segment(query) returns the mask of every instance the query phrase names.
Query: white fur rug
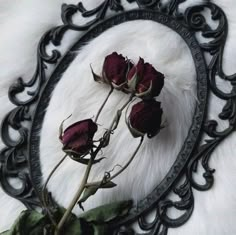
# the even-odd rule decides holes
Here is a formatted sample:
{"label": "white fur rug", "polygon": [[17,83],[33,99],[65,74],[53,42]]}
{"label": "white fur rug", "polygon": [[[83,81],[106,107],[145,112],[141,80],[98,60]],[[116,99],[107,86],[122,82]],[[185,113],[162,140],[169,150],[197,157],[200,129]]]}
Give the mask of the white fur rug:
{"label": "white fur rug", "polygon": [[[186,136],[191,122],[196,100],[195,91],[195,70],[189,50],[183,40],[174,32],[162,25],[145,21],[136,21],[123,24],[110,29],[83,47],[79,54],[69,67],[54,90],[45,118],[41,134],[40,157],[43,174],[45,178],[63,155],[60,143],[57,139],[58,133],[58,127],[63,119],[73,113],[73,116],[66,122],[66,126],[77,120],[94,116],[108,91],[107,87],[93,81],[89,66],[91,62],[95,71],[99,72],[104,56],[115,50],[137,62],[140,55],[166,75],[165,86],[159,99],[162,103],[163,108],[168,124],[156,138],[146,140],[141,150],[126,172],[119,176],[115,181],[119,185],[112,190],[101,190],[85,204],[85,210],[109,201],[133,198],[135,200],[141,199],[155,187],[157,183],[161,181],[174,161]],[[77,4],[75,0],[66,1],[26,0],[19,1],[15,0],[1,0],[0,9],[0,120],[13,106],[7,98],[8,88],[17,77],[22,76],[25,80],[29,80],[34,71],[36,60],[35,54],[38,40],[44,32],[54,26],[61,24],[60,13],[62,2]],[[235,149],[236,134],[232,134],[229,138],[222,143],[212,156],[210,164],[216,169],[215,178],[215,183],[212,189],[206,192],[194,191],[195,205],[193,215],[186,224],[177,229],[170,229],[168,235],[236,235],[236,168]],[[115,164],[124,165],[138,143],[130,135],[122,119],[120,125],[112,139],[111,145],[103,151],[109,157],[93,168],[91,179],[101,179],[105,171],[111,170]],[[84,167],[68,159],[53,178],[49,185],[49,189],[58,202],[65,206],[69,203],[79,183]],[[215,3],[222,7],[229,19],[229,34],[224,57],[226,74],[236,73],[236,47],[234,40],[236,33],[236,6],[234,0],[215,0]],[[22,204],[6,195],[0,188],[0,232],[8,229],[23,208]],[[99,120],[102,127],[106,128],[109,124],[117,107],[121,106],[127,98],[122,92],[114,92]],[[217,99],[213,99],[209,116],[215,118],[223,103]],[[101,0],[86,0],[84,5],[89,9],[97,5]],[[66,39],[64,51],[74,40],[75,34],[69,34]],[[200,1],[188,0],[189,5]],[[82,211],[77,207],[74,212],[78,214]],[[131,9],[135,4],[125,4]],[[188,4],[183,4],[181,8],[185,8]],[[0,147],[4,146],[0,141]]]}

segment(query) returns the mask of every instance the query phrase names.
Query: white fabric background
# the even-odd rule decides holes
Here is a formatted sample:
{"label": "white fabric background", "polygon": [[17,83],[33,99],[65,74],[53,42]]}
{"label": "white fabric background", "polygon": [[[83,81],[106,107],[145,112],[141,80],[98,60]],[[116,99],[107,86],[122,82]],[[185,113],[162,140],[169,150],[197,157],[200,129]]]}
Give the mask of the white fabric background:
{"label": "white fabric background", "polygon": [[[159,99],[162,103],[168,124],[166,128],[155,138],[146,141],[138,156],[126,172],[115,181],[119,186],[113,190],[100,192],[85,204],[86,209],[114,200],[133,198],[138,200],[148,193],[164,176],[173,162],[186,136],[196,101],[195,90],[195,71],[189,50],[181,38],[169,29],[158,24],[144,21],[127,23],[109,30],[84,47],[65,73],[55,89],[47,111],[42,131],[41,154],[42,171],[45,177],[62,156],[61,146],[56,138],[60,122],[72,112],[72,117],[67,123],[71,123],[79,119],[93,116],[107,93],[107,87],[97,84],[92,81],[89,65],[91,62],[95,71],[99,72],[104,56],[116,50],[137,62],[139,56],[143,57],[166,75],[165,87]],[[22,76],[25,80],[29,80],[33,74],[36,61],[36,49],[39,38],[47,29],[61,24],[60,15],[60,7],[62,2],[71,3],[77,3],[77,1],[59,1],[33,0],[11,1],[1,0],[0,6],[0,120],[13,106],[6,95],[9,87],[17,77]],[[236,135],[232,134],[214,153],[210,163],[212,167],[217,169],[215,176],[215,183],[212,189],[206,192],[199,192],[194,190],[195,208],[191,218],[184,226],[169,231],[170,235],[190,234],[197,235],[231,235],[236,234],[236,227],[235,223],[236,215],[235,185],[236,179],[235,141]],[[113,144],[106,149],[104,153],[111,156],[94,169],[91,179],[101,178],[105,170],[110,170],[117,163],[124,164],[132,150],[137,145],[137,141],[131,138],[123,122],[113,137]],[[67,206],[78,183],[83,167],[68,159],[49,184],[49,189],[60,204]],[[236,65],[235,56],[236,50],[234,42],[236,31],[236,6],[233,0],[214,0],[217,4],[223,8],[229,20],[229,34],[224,57],[224,67],[227,74],[235,73]],[[0,190],[0,231],[8,229],[18,215],[24,208],[21,203],[9,197]],[[116,92],[110,100],[100,120],[100,124],[105,127],[111,119],[116,107],[122,105],[126,98],[123,94]],[[209,116],[215,119],[222,106],[222,102],[213,98]],[[63,51],[75,40],[76,35],[72,33],[66,36]],[[85,5],[89,10],[103,0],[86,0]],[[195,4],[200,1],[188,1],[189,4]],[[74,213],[80,213],[80,209],[75,209]],[[125,4],[131,9],[134,5]],[[227,125],[222,122],[221,127]],[[187,7],[183,3],[182,8]],[[0,147],[4,146],[0,141]],[[81,21],[78,17],[77,22]]]}

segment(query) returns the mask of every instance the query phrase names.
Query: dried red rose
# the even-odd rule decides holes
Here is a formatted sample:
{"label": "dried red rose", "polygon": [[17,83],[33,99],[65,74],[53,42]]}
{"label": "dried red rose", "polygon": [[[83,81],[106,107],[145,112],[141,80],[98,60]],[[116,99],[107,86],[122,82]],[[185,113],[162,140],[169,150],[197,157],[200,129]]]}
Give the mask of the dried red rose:
{"label": "dried red rose", "polygon": [[134,105],[131,110],[128,121],[128,125],[131,132],[134,137],[138,137],[143,136],[146,134],[150,138],[154,137],[159,131],[161,128],[162,113],[163,113],[161,106],[161,103],[154,100],[149,100],[145,101],[142,101]]}
{"label": "dried red rose", "polygon": [[104,61],[102,75],[103,75],[103,79],[108,83],[112,84],[113,87],[117,89],[122,89],[127,82],[127,74],[130,68],[133,66],[131,62],[123,57],[122,55],[117,54],[117,52],[113,52],[113,53],[107,56],[106,57]]}
{"label": "dried red rose", "polygon": [[73,155],[79,156],[83,155],[87,153],[92,149],[93,145],[93,137],[97,130],[97,124],[92,121],[94,120],[90,119],[86,119],[86,120],[79,121],[73,124],[67,128],[64,132],[62,136],[60,136],[61,141],[63,144],[63,149],[64,151],[72,154]]}
{"label": "dried red rose", "polygon": [[152,65],[148,63],[144,63],[144,61],[141,57],[137,65],[132,67],[129,72],[128,75],[128,86],[130,90],[135,92],[136,96],[144,98],[150,98],[148,99],[155,97],[159,95],[164,85],[164,75],[156,70]]}

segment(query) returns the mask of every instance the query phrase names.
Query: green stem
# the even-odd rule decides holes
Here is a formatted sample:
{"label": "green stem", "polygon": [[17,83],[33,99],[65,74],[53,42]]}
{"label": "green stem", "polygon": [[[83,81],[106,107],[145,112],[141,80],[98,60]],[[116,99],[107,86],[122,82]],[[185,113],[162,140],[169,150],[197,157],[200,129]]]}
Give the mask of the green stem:
{"label": "green stem", "polygon": [[105,184],[108,182],[109,182],[119,175],[128,167],[135,157],[141,146],[143,142],[144,137],[141,137],[141,138],[140,142],[138,146],[127,163],[126,163],[124,167],[121,168],[123,169],[121,169],[115,174],[105,181],[106,182],[100,181],[93,182],[91,183],[87,183],[85,186],[87,187],[100,185]]}
{"label": "green stem", "polygon": [[113,87],[111,87],[111,89],[107,96],[102,105],[98,111],[97,115],[96,115],[94,123],[95,122],[96,123],[100,114],[104,107],[109,98],[113,91]]}
{"label": "green stem", "polygon": [[138,146],[129,160],[123,168],[121,169],[115,174],[109,178],[109,182],[110,181],[119,175],[128,167],[135,157],[141,146],[143,142],[143,138],[144,139],[142,136],[140,142]]}
{"label": "green stem", "polygon": [[46,188],[48,184],[48,183],[52,176],[55,172],[65,159],[67,157],[67,153],[57,164],[53,169],[49,175],[43,187],[42,192],[42,201],[48,215],[50,220],[51,220],[52,223],[56,228],[57,224],[55,220],[54,221],[53,215],[48,207],[46,197]]}
{"label": "green stem", "polygon": [[[100,146],[97,147],[96,151],[91,154],[91,157],[87,167],[83,178],[79,188],[76,193],[69,206],[59,222],[57,228],[56,226],[55,235],[58,235],[66,222],[71,213],[71,212],[78,201],[84,190],[87,186],[87,182],[93,163],[94,160],[96,156],[102,147],[102,145],[100,142]],[[127,102],[118,110],[116,115],[114,118],[108,131],[110,133],[116,129],[118,125],[120,117],[122,112],[125,108],[132,100],[134,96],[133,94],[132,94]],[[99,110],[95,118],[95,122],[96,122],[98,118],[108,99],[113,91],[112,87],[108,95]],[[123,168],[121,170],[119,174],[128,167],[128,166],[132,160],[130,160],[130,162]],[[138,150],[141,145],[141,142],[140,145],[137,149],[132,157],[133,159],[136,154]]]}
{"label": "green stem", "polygon": [[113,120],[108,130],[108,132],[110,132],[114,131],[117,127],[118,126],[119,120],[121,116],[122,112],[126,107],[132,100],[134,96],[134,94],[131,94],[131,95],[126,103],[117,111],[116,115]]}
{"label": "green stem", "polygon": [[71,213],[71,212],[79,199],[85,188],[85,186],[87,182],[89,175],[90,172],[93,164],[94,156],[91,156],[90,160],[86,169],[86,171],[83,178],[79,188],[76,193],[69,206],[63,216],[59,222],[57,228],[57,232],[56,230],[55,235],[59,234],[60,230],[64,227],[63,226],[67,220]]}

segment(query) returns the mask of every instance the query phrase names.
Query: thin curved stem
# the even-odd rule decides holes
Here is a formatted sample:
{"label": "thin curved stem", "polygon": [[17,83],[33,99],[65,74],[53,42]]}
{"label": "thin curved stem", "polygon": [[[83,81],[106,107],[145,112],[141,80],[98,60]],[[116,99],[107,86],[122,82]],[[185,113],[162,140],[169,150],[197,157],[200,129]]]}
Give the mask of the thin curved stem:
{"label": "thin curved stem", "polygon": [[110,132],[114,131],[117,127],[118,126],[119,120],[121,116],[122,112],[132,100],[134,96],[134,94],[131,94],[131,95],[126,103],[117,111],[116,115],[113,120],[108,130]]}
{"label": "thin curved stem", "polygon": [[105,184],[109,182],[119,175],[128,167],[135,157],[141,146],[143,142],[144,137],[141,137],[140,142],[136,149],[129,160],[125,165],[126,166],[121,167],[123,168],[119,170],[119,171],[109,178],[108,178],[104,183],[102,179],[102,181],[98,181],[90,183],[88,183],[84,186],[88,187],[92,186],[101,185]]}
{"label": "thin curved stem", "polygon": [[[102,142],[97,148],[96,151],[91,153],[91,157],[90,159],[83,178],[79,188],[78,189],[69,206],[59,222],[57,228],[56,226],[55,235],[61,234],[60,233],[60,232],[67,220],[71,213],[71,212],[81,196],[84,190],[87,186],[87,181],[93,164],[96,157],[96,156],[103,146]],[[132,94],[126,103],[118,110],[116,115],[113,120],[107,132],[111,133],[117,128],[119,121],[122,112],[125,108],[132,100],[134,96],[133,94]],[[141,145],[142,141],[142,139],[138,147],[132,156],[132,157],[128,163],[117,173],[112,178],[116,177],[119,174],[125,170],[132,161],[139,149]],[[111,88],[110,93],[109,91],[108,95],[100,108],[96,116],[95,121],[96,122],[109,97],[113,91],[113,88]],[[110,180],[112,179],[108,179],[108,181]]]}
{"label": "thin curved stem", "polygon": [[94,123],[95,122],[96,123],[100,114],[101,114],[101,112],[103,109],[108,100],[114,89],[113,88],[112,86],[111,89],[107,96],[102,105],[98,111],[97,115],[96,115]]}
{"label": "thin curved stem", "polygon": [[71,202],[69,206],[64,214],[58,224],[57,229],[55,232],[55,235],[59,234],[60,232],[60,231],[68,218],[70,216],[71,212],[79,199],[85,188],[85,186],[87,182],[89,175],[90,172],[92,167],[94,158],[96,156],[91,156],[83,178],[79,188],[76,193]]}
{"label": "thin curved stem", "polygon": [[119,171],[109,178],[109,182],[110,181],[119,175],[128,167],[135,157],[141,146],[143,142],[144,137],[141,137],[141,138],[140,142],[138,146],[129,160],[123,168],[119,170]]}
{"label": "thin curved stem", "polygon": [[66,154],[57,164],[53,169],[49,175],[47,179],[44,184],[42,191],[42,198],[43,204],[51,221],[56,228],[57,226],[57,224],[53,217],[53,216],[50,210],[47,205],[46,196],[46,188],[52,176],[58,168],[66,158],[68,155]]}

